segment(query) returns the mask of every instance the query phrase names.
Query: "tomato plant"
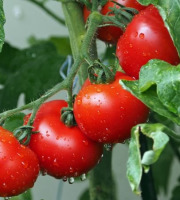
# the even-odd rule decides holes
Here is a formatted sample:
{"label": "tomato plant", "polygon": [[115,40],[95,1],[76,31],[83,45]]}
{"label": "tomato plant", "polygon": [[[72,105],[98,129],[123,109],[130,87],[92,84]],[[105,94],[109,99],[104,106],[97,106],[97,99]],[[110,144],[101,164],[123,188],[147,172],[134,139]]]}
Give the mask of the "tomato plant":
{"label": "tomato plant", "polygon": [[[119,38],[123,33],[122,29],[116,26],[105,26],[107,27],[102,27],[98,29],[97,37],[101,40],[106,42],[109,43],[116,44]],[[113,2],[109,0],[108,1],[104,6],[103,6],[101,10],[100,9],[101,14],[106,15],[112,10],[108,8],[111,7],[113,7],[118,3],[124,6],[134,8],[138,10],[139,11],[145,8],[145,6],[143,6],[140,4],[135,0],[116,0]],[[85,22],[86,21],[87,21],[89,14],[90,16],[91,11],[86,8],[88,7],[84,6],[83,13]],[[109,14],[112,15],[114,14]]]}
{"label": "tomato plant", "polygon": [[177,51],[174,45],[167,28],[166,28],[157,8],[151,5],[149,7],[142,11],[137,15],[136,15],[132,21],[128,26],[124,34],[119,40],[117,44],[116,54],[119,60],[120,65],[127,74],[138,79],[139,75],[140,68],[145,64],[151,59],[160,59],[168,62],[176,66],[180,61]]}
{"label": "tomato plant", "polygon": [[82,133],[78,127],[73,127],[69,128],[64,125],[60,120],[60,112],[63,107],[67,107],[67,103],[62,100],[55,100],[43,104],[38,111],[35,118],[33,125],[34,128],[33,131],[39,131],[39,133],[32,135],[29,146],[37,155],[40,163],[41,170],[46,174],[46,173],[57,178],[70,177],[76,177],[86,173],[96,165],[100,159],[102,155],[102,146],[90,140]]}
{"label": "tomato plant", "polygon": [[39,163],[37,158],[34,152],[27,147],[24,146],[20,144],[10,131],[4,129],[4,128],[0,127],[0,182],[0,196],[4,197],[8,197],[17,195],[24,192],[25,191],[33,186],[38,176],[39,172]]}
{"label": "tomato plant", "polygon": [[[180,184],[177,180],[180,160],[180,138],[179,134],[180,118],[180,80],[180,66],[179,62],[180,48],[180,23],[179,16],[180,10],[179,1],[175,0],[120,0],[116,1],[104,0],[63,0],[58,1],[30,0],[21,4],[22,8],[16,5],[13,9],[13,20],[10,20],[12,13],[8,14],[9,5],[13,5],[14,1],[6,1],[0,0],[0,127],[0,179],[0,196],[6,198],[19,194],[32,187],[38,175],[40,169],[43,175],[47,174],[55,178],[67,180],[72,183],[75,177],[81,176],[81,180],[85,178],[84,174],[88,173],[89,186],[84,192],[80,182],[77,186],[78,190],[73,195],[73,199],[104,200],[133,199],[156,200],[160,197],[165,200],[172,200],[179,199],[180,190]],[[26,20],[26,11],[34,15],[28,19],[38,21],[41,15],[36,16],[29,3],[36,5],[46,13],[38,27],[43,34],[50,32],[49,38],[30,37],[27,44],[27,38],[20,37],[24,30],[31,35],[36,35],[32,27],[27,30],[27,23],[18,23],[15,19]],[[40,188],[39,183],[51,190],[51,183],[43,176],[33,190],[34,199],[39,199]],[[65,193],[60,186],[65,186],[62,181],[58,181],[57,199],[70,199],[69,195],[72,191]],[[33,200],[33,196],[25,197],[26,194],[31,194],[31,189],[27,192],[11,199]],[[61,32],[59,25],[69,32],[66,36],[52,36],[52,32],[56,34]],[[55,191],[51,194],[48,190],[42,193],[46,199],[54,199]],[[112,45],[105,45],[103,50],[96,41],[97,37]],[[57,23],[48,23],[48,16],[52,17]],[[125,73],[115,71],[122,66]],[[130,187],[124,184],[127,177]],[[24,119],[26,111],[31,112]],[[9,29],[11,21],[13,21],[13,26]],[[42,28],[43,22],[47,30]],[[54,31],[57,24],[58,32]],[[123,161],[127,159],[127,166]],[[138,15],[135,9],[140,10]],[[62,5],[62,13],[60,6],[60,1]],[[120,62],[115,57],[115,52]],[[177,176],[172,176],[172,171]],[[6,32],[4,26],[6,20]],[[20,27],[14,31],[14,27]],[[4,4],[6,9],[2,9]],[[51,101],[52,96],[55,100]]]}
{"label": "tomato plant", "polygon": [[85,133],[88,137],[97,142],[110,143],[122,142],[130,137],[130,132],[132,127],[139,123],[145,122],[147,120],[148,112],[148,108],[141,102],[127,91],[123,89],[121,85],[119,84],[119,80],[123,79],[128,80],[133,80],[132,78],[118,71],[115,78],[115,81],[109,84],[91,84],[83,87],[77,96],[75,100],[74,107],[74,112],[75,118],[79,127],[83,133]]}

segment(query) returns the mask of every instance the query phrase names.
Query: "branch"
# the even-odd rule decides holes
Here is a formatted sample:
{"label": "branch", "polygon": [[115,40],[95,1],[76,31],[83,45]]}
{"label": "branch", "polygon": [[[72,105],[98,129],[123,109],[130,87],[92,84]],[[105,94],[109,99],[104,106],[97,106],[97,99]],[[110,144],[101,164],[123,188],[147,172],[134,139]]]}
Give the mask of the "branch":
{"label": "branch", "polygon": [[62,25],[65,25],[65,21],[54,13],[44,5],[44,3],[39,2],[35,0],[26,0],[35,4],[43,10],[53,18],[59,23]]}

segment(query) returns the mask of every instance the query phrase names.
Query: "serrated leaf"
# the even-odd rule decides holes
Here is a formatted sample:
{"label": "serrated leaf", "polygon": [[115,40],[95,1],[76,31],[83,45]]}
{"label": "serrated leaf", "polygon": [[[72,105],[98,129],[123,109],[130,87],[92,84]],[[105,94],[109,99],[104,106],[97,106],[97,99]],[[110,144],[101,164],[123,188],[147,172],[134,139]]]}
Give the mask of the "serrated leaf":
{"label": "serrated leaf", "polygon": [[[157,161],[169,140],[168,136],[164,133],[168,132],[169,134],[170,130],[169,131],[168,128],[161,124],[141,124],[134,127],[133,128],[131,134],[131,138],[129,146],[129,156],[127,164],[127,175],[130,185],[132,189],[136,194],[140,194],[139,187],[142,175],[143,167],[147,168],[145,169],[147,170],[149,166]],[[140,145],[139,138],[139,134],[143,134],[147,137],[153,140],[153,144],[152,149],[151,149],[147,151],[142,156],[141,158]],[[151,152],[152,153],[147,153],[147,152]]]}
{"label": "serrated leaf", "polygon": [[18,127],[23,125],[23,121],[25,114],[23,113],[17,113],[19,114],[15,114],[11,116],[6,119],[3,125],[4,128],[12,132],[14,131],[14,129]]}
{"label": "serrated leaf", "polygon": [[151,60],[151,61],[146,64],[146,65],[142,67],[142,69],[140,73],[139,86],[140,91],[143,92],[149,89],[152,85],[156,85],[157,89],[157,95],[159,99],[166,108],[171,112],[172,112],[179,117],[180,115],[180,100],[179,102],[180,96],[180,65],[174,67],[170,64],[163,61],[157,60]]}
{"label": "serrated leaf", "polygon": [[59,74],[59,70],[61,66],[65,59],[65,57],[60,56],[57,52],[55,47],[52,43],[44,42],[33,46],[30,48],[20,51],[10,63],[12,68],[20,68],[16,72],[9,75],[4,85],[4,87],[0,94],[0,110],[9,109],[16,107],[18,98],[21,93],[25,93],[25,99],[26,103],[27,103],[39,97],[47,90],[62,80],[61,76]]}
{"label": "serrated leaf", "polygon": [[4,44],[5,35],[4,32],[4,26],[3,28],[5,21],[5,17],[3,7],[3,0],[0,0],[0,52],[1,52],[3,44]]}

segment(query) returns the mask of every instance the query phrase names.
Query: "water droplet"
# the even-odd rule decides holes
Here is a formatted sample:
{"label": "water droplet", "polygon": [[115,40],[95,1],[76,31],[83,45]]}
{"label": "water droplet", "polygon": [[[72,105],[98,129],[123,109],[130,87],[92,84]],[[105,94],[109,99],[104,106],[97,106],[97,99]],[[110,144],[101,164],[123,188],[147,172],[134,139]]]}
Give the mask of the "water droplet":
{"label": "water droplet", "polygon": [[99,88],[98,87],[96,91],[99,93],[101,92],[101,89]]}
{"label": "water droplet", "polygon": [[112,146],[114,145],[110,144],[105,144],[104,146],[107,151],[111,151],[112,150]]}
{"label": "water droplet", "polygon": [[144,33],[140,33],[139,36],[140,39],[144,39],[145,35],[144,37]]}
{"label": "water droplet", "polygon": [[87,146],[89,144],[87,140],[83,140],[83,143]]}
{"label": "water droplet", "polygon": [[65,176],[61,179],[65,182],[67,181],[67,177]]}
{"label": "water droplet", "polygon": [[11,197],[4,197],[4,200],[10,200]]}
{"label": "water droplet", "polygon": [[81,105],[81,100],[78,99],[77,102],[78,105]]}
{"label": "water droplet", "polygon": [[55,167],[59,167],[59,165],[56,158],[55,158],[53,162],[53,164]]}
{"label": "water droplet", "polygon": [[138,32],[135,32],[135,37],[139,36],[138,35]]}
{"label": "water droplet", "polygon": [[74,171],[74,170],[71,166],[69,169],[70,174],[71,173],[75,172]]}
{"label": "water droplet", "polygon": [[86,174],[82,174],[81,177],[81,181],[87,180],[86,179]]}
{"label": "water droplet", "polygon": [[3,188],[7,188],[7,184],[5,182],[2,184]]}
{"label": "water droplet", "polygon": [[128,54],[128,53],[127,49],[125,52],[124,50],[124,54]]}
{"label": "water droplet", "polygon": [[31,56],[33,57],[31,58],[33,58],[37,57],[36,56],[35,52],[34,54],[33,52]]}
{"label": "water droplet", "polygon": [[80,120],[81,116],[80,113],[79,115],[78,113],[77,118],[79,118]]}
{"label": "water droplet", "polygon": [[72,177],[71,176],[68,180],[69,184],[73,184],[74,182],[74,178]]}
{"label": "water droplet", "polygon": [[23,162],[22,160],[21,164],[22,164],[24,168],[28,168],[28,163],[27,162]]}
{"label": "water droplet", "polygon": [[142,53],[145,58],[146,56],[148,55],[144,52]]}
{"label": "water droplet", "polygon": [[129,47],[132,48],[133,46],[132,42],[131,44],[130,42]]}
{"label": "water droplet", "polygon": [[47,171],[46,170],[42,170],[41,172],[42,176],[43,176],[47,175]]}

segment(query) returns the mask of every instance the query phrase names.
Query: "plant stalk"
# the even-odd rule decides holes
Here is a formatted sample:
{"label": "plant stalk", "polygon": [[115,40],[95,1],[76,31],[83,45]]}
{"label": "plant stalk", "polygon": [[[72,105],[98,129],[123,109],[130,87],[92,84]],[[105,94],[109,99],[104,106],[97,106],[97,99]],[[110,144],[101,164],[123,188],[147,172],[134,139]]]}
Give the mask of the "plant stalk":
{"label": "plant stalk", "polygon": [[[143,172],[143,173],[140,185],[141,186],[142,194],[142,200],[157,200],[157,196],[154,183],[152,172],[151,165],[148,173]],[[140,139],[141,149],[140,147],[141,155],[143,155],[148,149],[148,144],[147,146],[146,136],[142,134],[140,134]]]}
{"label": "plant stalk", "polygon": [[90,200],[117,200],[116,193],[116,189],[114,179],[112,172],[112,152],[110,151],[104,150],[104,155],[102,159],[98,165],[91,171],[89,177],[90,187],[89,192],[90,190]]}

